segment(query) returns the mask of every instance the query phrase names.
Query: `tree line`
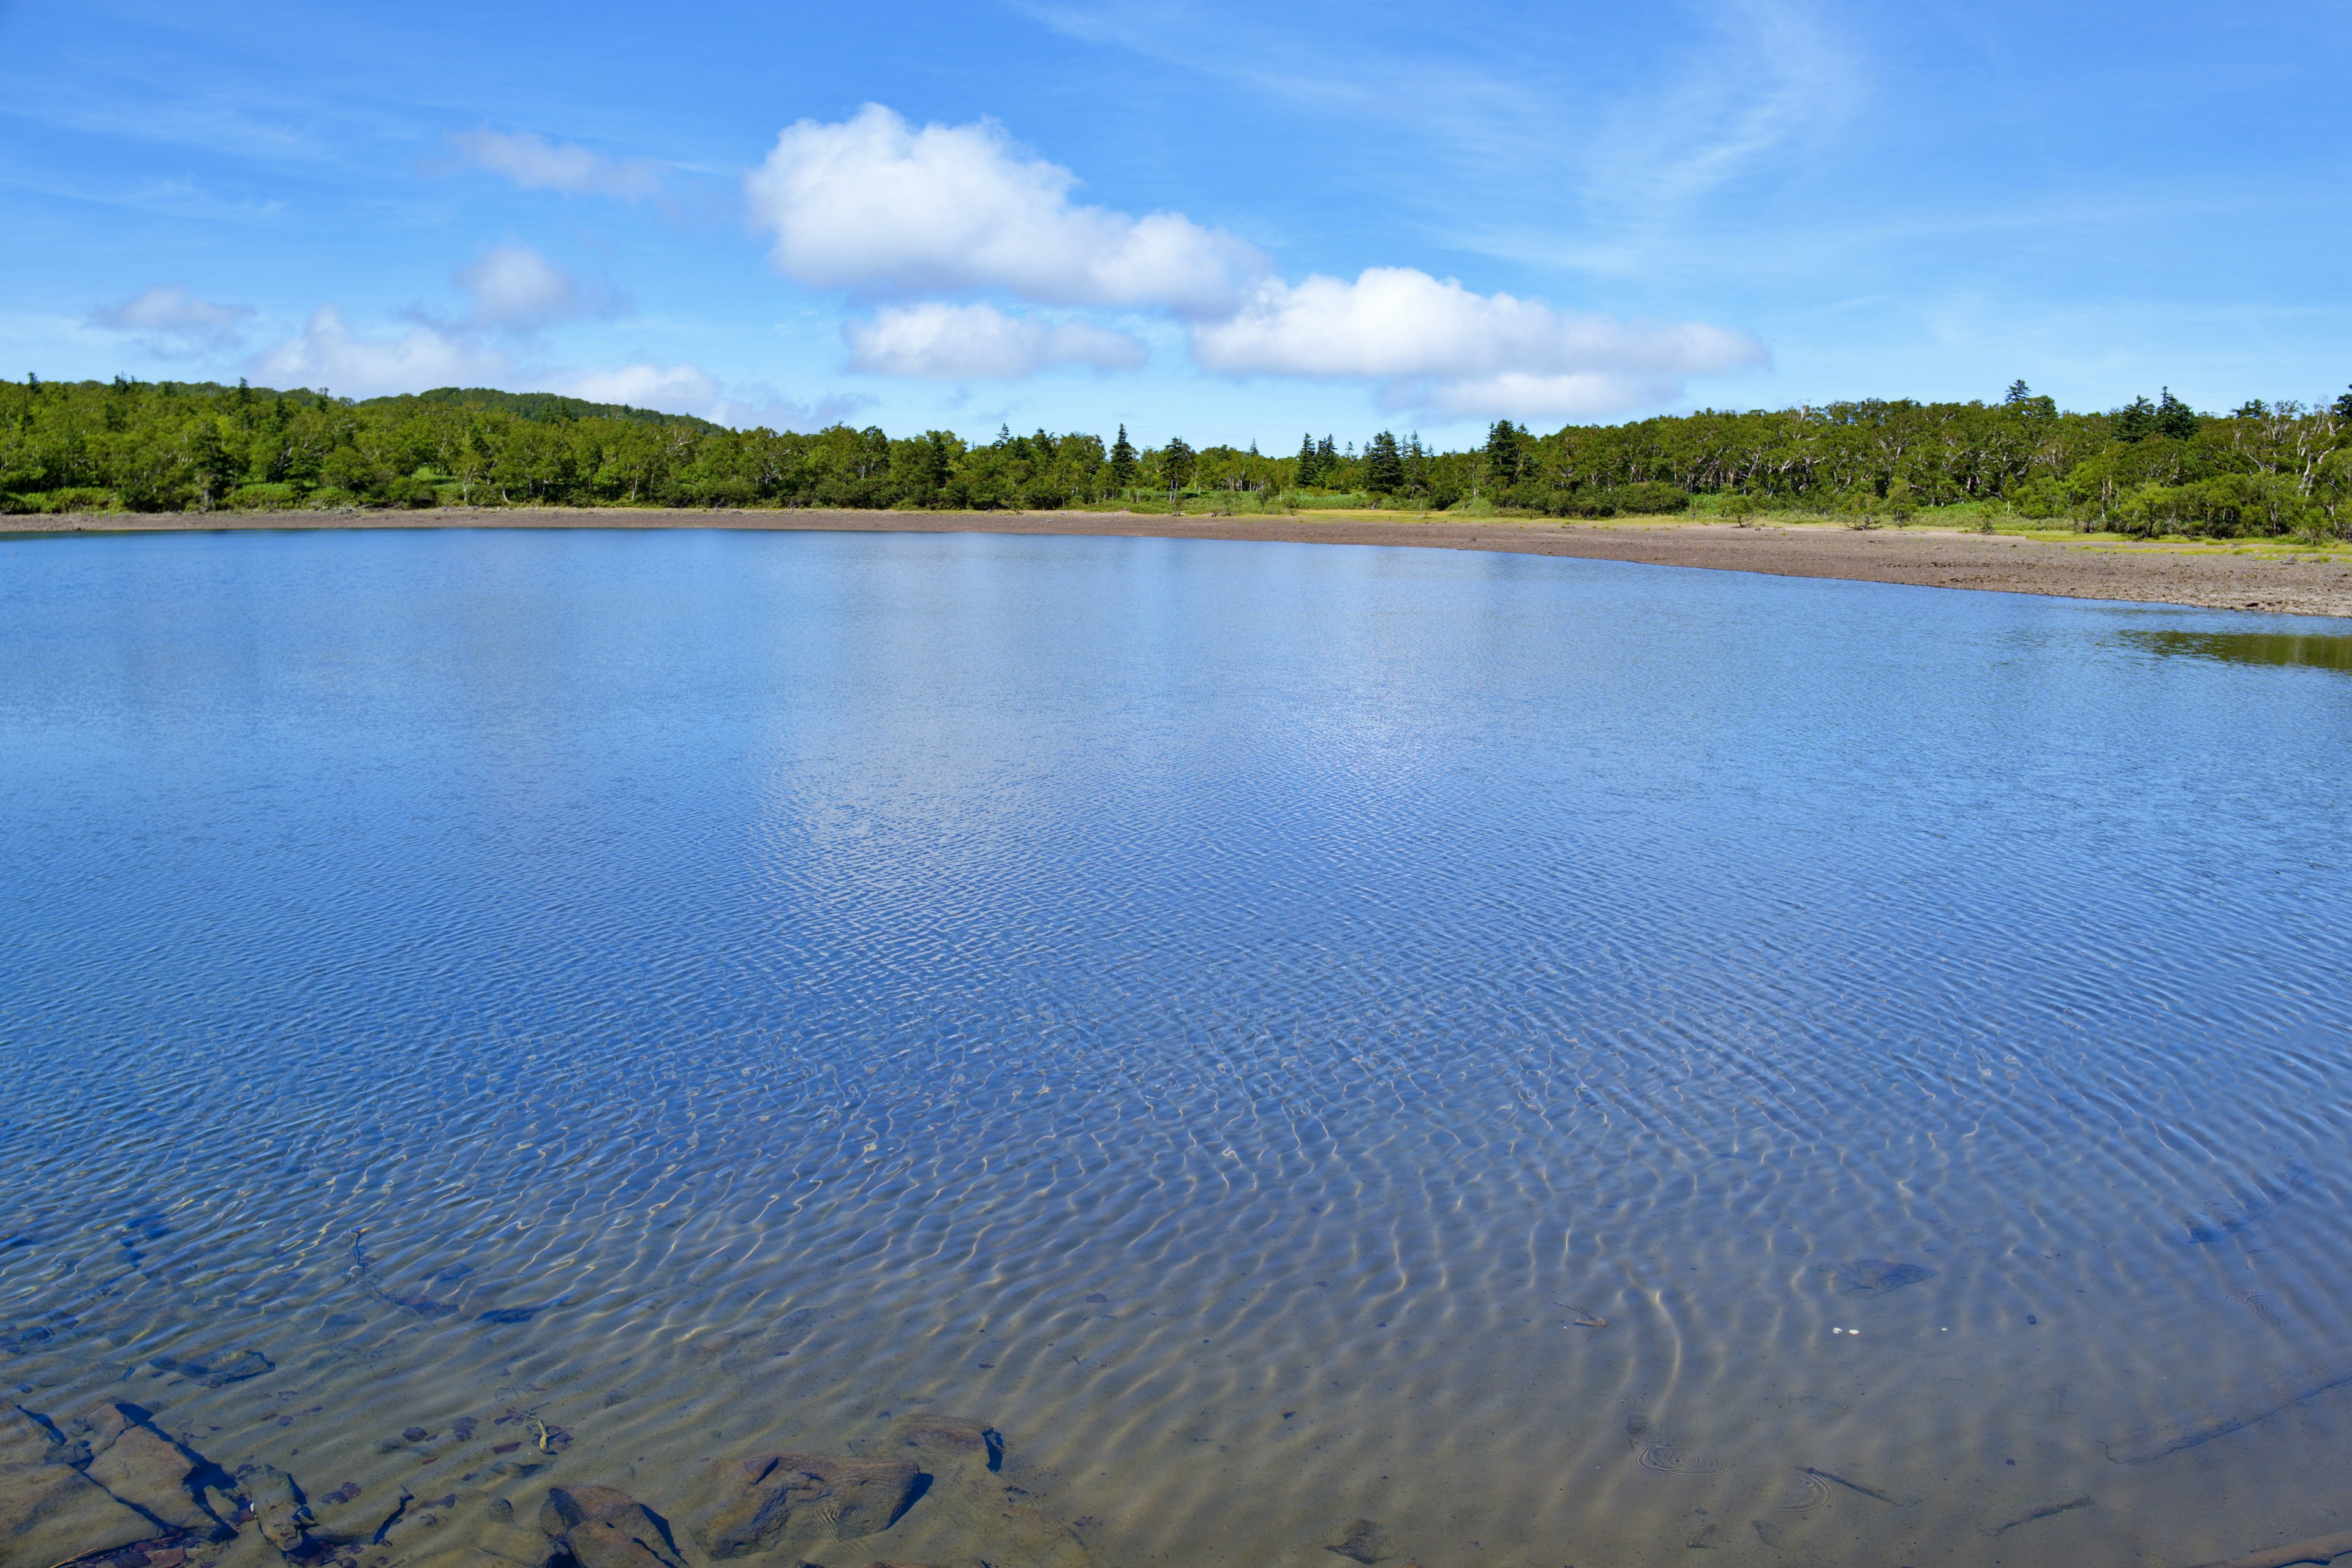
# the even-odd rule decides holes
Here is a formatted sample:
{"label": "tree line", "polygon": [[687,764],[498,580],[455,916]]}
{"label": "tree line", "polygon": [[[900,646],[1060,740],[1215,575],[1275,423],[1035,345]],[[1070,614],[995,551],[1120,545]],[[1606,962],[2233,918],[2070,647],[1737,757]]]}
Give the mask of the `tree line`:
{"label": "tree line", "polygon": [[0,511],[253,510],[507,505],[1002,509],[1349,504],[1592,517],[1699,510],[1734,515],[1782,510],[1894,519],[1944,507],[2137,533],[2352,535],[2352,391],[2328,403],[2251,401],[2224,415],[2199,413],[2167,391],[2105,412],[2068,413],[2018,382],[1997,402],[1857,401],[1775,410],[1711,411],[1540,433],[1507,419],[1492,424],[1482,445],[1445,451],[1385,429],[1359,444],[1307,434],[1294,456],[1170,440],[1139,447],[1128,436],[1001,432],[987,443],[937,430],[902,437],[842,425],[811,433],[730,429],[703,420],[547,395],[454,388],[355,402],[316,392],[168,382],[0,382]]}

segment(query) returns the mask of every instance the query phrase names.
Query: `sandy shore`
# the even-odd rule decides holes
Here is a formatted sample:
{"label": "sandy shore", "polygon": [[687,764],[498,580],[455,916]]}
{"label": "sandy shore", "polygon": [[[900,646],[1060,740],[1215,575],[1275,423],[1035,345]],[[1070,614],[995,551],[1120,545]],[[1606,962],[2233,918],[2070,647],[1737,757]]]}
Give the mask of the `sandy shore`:
{"label": "sandy shore", "polygon": [[1116,512],[935,512],[502,509],[177,516],[87,514],[5,520],[5,531],[19,533],[353,528],[705,528],[1118,536],[1393,545],[1593,558],[1708,569],[2318,616],[2352,616],[2352,555],[2340,549],[2328,557],[2275,543],[2144,544],[1969,533],[1926,528],[1857,530],[1824,525],[1757,526],[1677,521],[1570,524],[1547,520],[1434,520],[1328,513],[1255,517],[1171,517]]}

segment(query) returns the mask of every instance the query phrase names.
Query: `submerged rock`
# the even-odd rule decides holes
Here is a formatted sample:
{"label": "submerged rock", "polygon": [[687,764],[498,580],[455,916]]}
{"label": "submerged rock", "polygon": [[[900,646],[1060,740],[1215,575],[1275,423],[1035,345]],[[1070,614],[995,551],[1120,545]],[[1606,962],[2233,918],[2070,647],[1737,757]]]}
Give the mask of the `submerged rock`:
{"label": "submerged rock", "polygon": [[921,1493],[921,1472],[913,1461],[898,1458],[864,1459],[782,1453],[715,1463],[707,1468],[688,1531],[709,1555],[724,1560],[792,1547],[814,1548],[824,1540],[856,1540],[887,1530]]}
{"label": "submerged rock", "polygon": [[1359,1518],[1338,1530],[1324,1542],[1327,1551],[1362,1564],[1376,1563],[1388,1554],[1386,1532],[1379,1524],[1368,1519]]}
{"label": "submerged rock", "polygon": [[156,1370],[187,1377],[211,1387],[252,1378],[274,1370],[274,1363],[256,1350],[247,1347],[236,1351],[197,1359],[155,1358],[149,1363]]}
{"label": "submerged rock", "polygon": [[546,1534],[561,1542],[581,1568],[682,1568],[660,1521],[633,1499],[611,1487],[558,1487],[551,1489],[541,1510],[540,1526]]}
{"label": "submerged rock", "polygon": [[0,1400],[0,1568],[40,1568],[155,1538],[159,1526],[74,1468],[88,1458],[86,1447],[65,1442],[49,1426],[10,1402]]}
{"label": "submerged rock", "polygon": [[312,1520],[301,1491],[290,1476],[268,1465],[241,1468],[237,1474],[261,1538],[281,1552],[291,1553],[301,1547]]}
{"label": "submerged rock", "polygon": [[42,1465],[0,1468],[0,1568],[51,1568],[52,1564],[152,1539],[158,1533],[156,1525],[68,1466]]}
{"label": "submerged rock", "polygon": [[1037,1504],[1027,1490],[1004,1477],[1004,1438],[988,1423],[952,1415],[913,1415],[898,1417],[877,1447],[879,1455],[913,1460],[931,1479],[919,1502],[892,1533],[892,1554],[924,1562],[951,1562],[975,1556],[996,1568],[1091,1568],[1093,1558],[1072,1527]]}
{"label": "submerged rock", "polygon": [[[467,1490],[429,1504],[404,1498],[409,1507],[422,1509],[411,1521],[404,1510],[404,1525],[386,1532],[403,1568],[548,1568],[566,1549],[541,1531],[518,1523],[507,1500],[478,1490]],[[434,1521],[428,1526],[422,1522],[429,1515]]]}
{"label": "submerged rock", "polygon": [[85,1473],[114,1496],[174,1530],[224,1539],[230,1531],[201,1501],[196,1488],[212,1466],[155,1428],[141,1407],[110,1400],[89,1406],[75,1420],[74,1430],[85,1436],[90,1456]]}
{"label": "submerged rock", "polygon": [[1856,1260],[1834,1270],[1833,1279],[1841,1292],[1849,1295],[1872,1296],[1883,1295],[1933,1277],[1935,1271],[1918,1265],[1875,1258],[1864,1258]]}

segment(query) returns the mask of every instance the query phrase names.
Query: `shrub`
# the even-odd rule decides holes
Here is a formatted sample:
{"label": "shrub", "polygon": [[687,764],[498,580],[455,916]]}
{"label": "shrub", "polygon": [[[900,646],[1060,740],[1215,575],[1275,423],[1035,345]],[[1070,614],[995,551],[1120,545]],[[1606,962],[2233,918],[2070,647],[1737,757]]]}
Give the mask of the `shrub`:
{"label": "shrub", "polygon": [[222,505],[225,509],[248,510],[280,510],[295,506],[299,501],[297,489],[292,483],[253,483],[238,486],[223,498]]}
{"label": "shrub", "polygon": [[1616,504],[1625,512],[1636,514],[1662,514],[1682,512],[1689,508],[1691,497],[1681,487],[1665,481],[1647,480],[1619,487],[1615,496]]}

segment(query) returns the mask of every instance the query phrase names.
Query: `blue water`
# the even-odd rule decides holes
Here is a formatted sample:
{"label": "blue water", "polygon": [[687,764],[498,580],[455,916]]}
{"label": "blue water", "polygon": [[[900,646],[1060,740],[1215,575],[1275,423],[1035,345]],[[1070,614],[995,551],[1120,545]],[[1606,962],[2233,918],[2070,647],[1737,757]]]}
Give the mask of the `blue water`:
{"label": "blue water", "polygon": [[[1318,1565],[1360,1517],[1385,1561],[1443,1567],[1690,1563],[2189,1563],[2342,1528],[2352,1158],[2338,1130],[2352,1074],[2352,680],[2346,624],[1455,552],[1106,539],[452,531],[0,541],[0,1372],[30,1410],[135,1396],[213,1460],[283,1468],[313,1497],[318,1537],[423,1563],[458,1526],[383,1520],[400,1492],[487,1489],[530,1519],[549,1484],[614,1484],[677,1518],[703,1459],[769,1451],[851,1452],[912,1411],[977,1416],[1005,1434],[1005,1471],[1060,1534],[989,1562]],[[919,1502],[898,1527],[811,1555],[830,1568],[961,1548]],[[215,1387],[165,1367],[250,1347],[274,1370]],[[571,1446],[493,1455],[510,1412],[558,1426]]]}

